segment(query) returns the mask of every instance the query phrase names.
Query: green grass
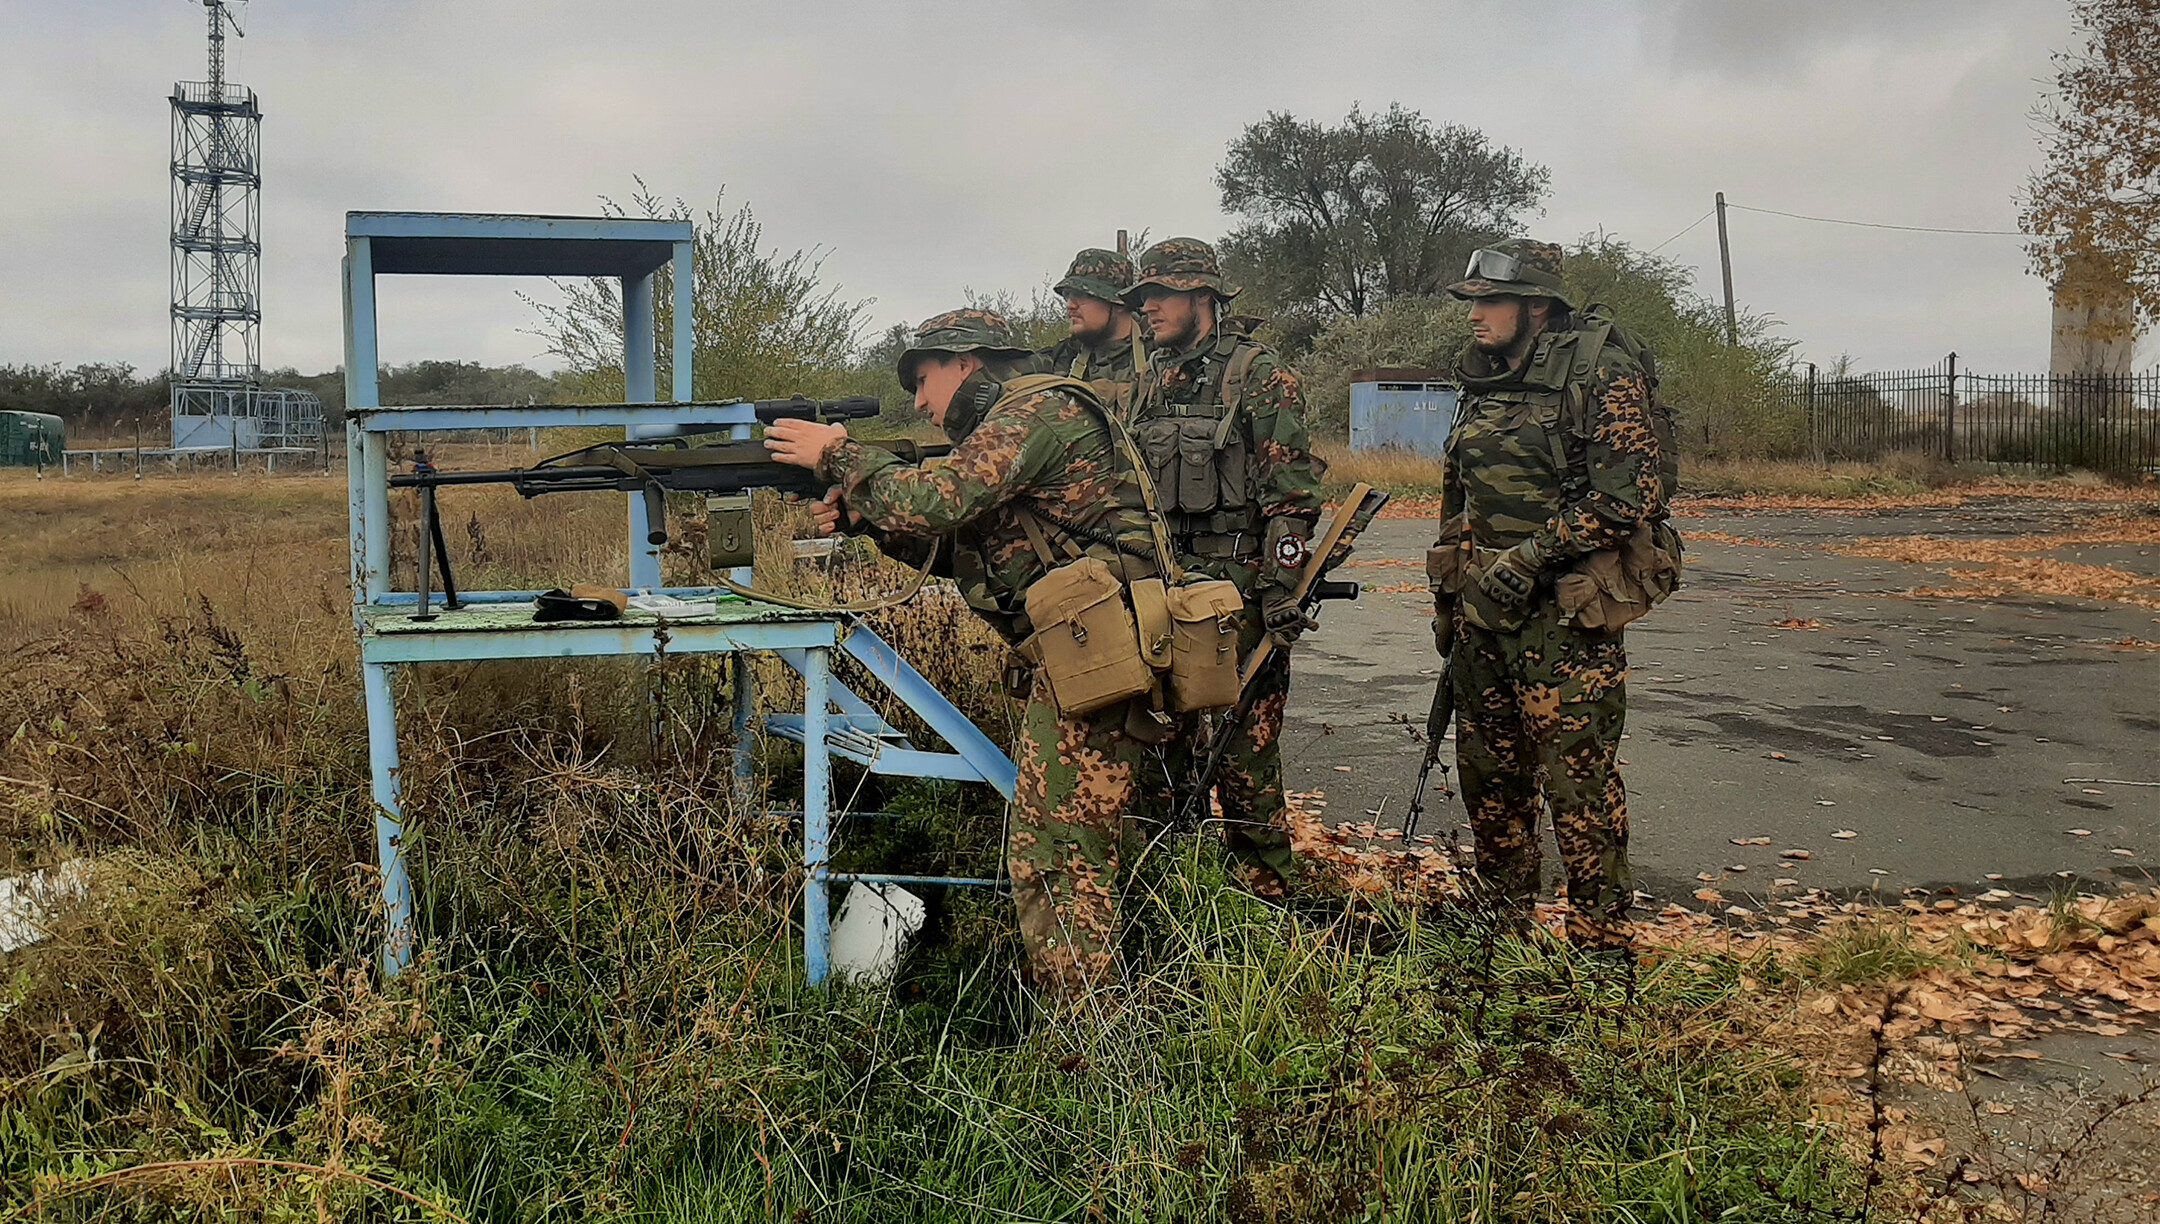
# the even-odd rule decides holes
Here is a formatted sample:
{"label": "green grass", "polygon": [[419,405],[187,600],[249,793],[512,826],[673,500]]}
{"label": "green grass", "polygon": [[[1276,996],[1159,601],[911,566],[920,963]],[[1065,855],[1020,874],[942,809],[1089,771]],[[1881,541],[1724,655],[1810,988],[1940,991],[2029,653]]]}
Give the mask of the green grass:
{"label": "green grass", "polygon": [[[1646,970],[1632,999],[1616,971],[1579,960],[1551,941],[1498,937],[1472,917],[1313,906],[1288,914],[1226,888],[1211,848],[1195,842],[1136,912],[1132,985],[1075,1015],[1043,1016],[1013,979],[1018,958],[1001,898],[941,898],[934,939],[892,988],[821,990],[802,985],[782,888],[754,898],[754,871],[689,884],[632,842],[593,838],[566,857],[500,838],[485,845],[471,826],[425,838],[427,953],[386,989],[361,968],[373,937],[356,889],[270,878],[214,837],[200,844],[215,867],[120,855],[105,878],[110,908],[20,963],[0,1108],[0,1203],[14,1208],[95,1174],[170,1158],[268,1157],[344,1168],[411,1191],[472,1220],[673,1219],[1776,1220],[1847,1202],[1858,1182],[1825,1133],[1801,1122],[1792,1067],[1746,1047],[1735,963],[1698,957]],[[47,1206],[48,1218],[84,1218],[117,1206],[154,1218],[194,1201],[274,1218],[312,1214],[318,1196],[335,1219],[417,1211],[355,1181],[221,1173],[106,1186]]]}
{"label": "green grass", "polygon": [[[802,982],[795,919],[801,879],[787,823],[728,800],[726,711],[696,667],[663,668],[668,724],[649,744],[654,676],[626,667],[441,669],[407,678],[404,777],[424,950],[407,974],[379,982],[364,739],[346,658],[282,652],[265,632],[233,630],[206,603],[135,625],[82,612],[79,632],[15,650],[0,701],[0,838],[16,866],[92,857],[97,900],[58,923],[51,941],[0,961],[0,1219],[438,1219],[386,1185],[472,1221],[1470,1220],[1589,1221],[1797,1220],[1855,1204],[1864,1179],[1831,1133],[1809,1122],[1794,1063],[1754,1041],[1764,997],[1743,990],[1739,962],[1711,953],[1664,960],[1635,984],[1544,939],[1505,938],[1475,915],[1305,902],[1285,912],[1227,887],[1213,840],[1184,841],[1129,907],[1130,984],[1075,1015],[1043,1015],[1022,986],[1009,900],[975,891],[933,894],[931,926],[890,988],[812,989]],[[840,850],[850,864],[978,872],[991,864],[1000,815],[981,790],[886,785],[843,770],[835,793],[898,820],[848,826]],[[783,744],[762,762],[777,796],[800,769]]]}

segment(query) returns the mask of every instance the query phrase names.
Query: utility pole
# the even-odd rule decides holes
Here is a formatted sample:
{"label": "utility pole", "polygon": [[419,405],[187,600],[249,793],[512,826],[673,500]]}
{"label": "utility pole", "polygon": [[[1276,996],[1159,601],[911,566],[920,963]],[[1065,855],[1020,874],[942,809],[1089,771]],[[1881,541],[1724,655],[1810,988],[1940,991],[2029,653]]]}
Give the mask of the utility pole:
{"label": "utility pole", "polygon": [[1716,193],[1715,206],[1722,273],[1725,315],[1729,346],[1737,347],[1737,326],[1727,223],[1727,207],[1725,195],[1721,192]]}

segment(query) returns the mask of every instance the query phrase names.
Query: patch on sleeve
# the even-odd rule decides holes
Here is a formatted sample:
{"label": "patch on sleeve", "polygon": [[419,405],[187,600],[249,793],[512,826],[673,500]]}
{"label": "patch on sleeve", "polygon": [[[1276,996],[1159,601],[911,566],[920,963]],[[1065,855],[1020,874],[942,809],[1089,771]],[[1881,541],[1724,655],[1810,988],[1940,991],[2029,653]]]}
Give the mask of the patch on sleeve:
{"label": "patch on sleeve", "polygon": [[1302,568],[1308,557],[1307,543],[1297,536],[1286,534],[1278,538],[1274,546],[1274,560],[1279,569],[1294,570]]}

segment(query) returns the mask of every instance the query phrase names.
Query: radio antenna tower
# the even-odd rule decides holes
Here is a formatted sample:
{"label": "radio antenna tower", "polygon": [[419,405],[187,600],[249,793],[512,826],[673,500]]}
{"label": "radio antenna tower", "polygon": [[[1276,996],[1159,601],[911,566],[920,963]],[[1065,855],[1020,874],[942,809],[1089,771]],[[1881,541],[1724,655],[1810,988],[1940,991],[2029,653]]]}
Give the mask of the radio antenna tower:
{"label": "radio antenna tower", "polygon": [[322,441],[322,407],[312,392],[263,390],[260,363],[260,111],[254,91],[225,80],[225,40],[228,27],[237,38],[246,34],[230,0],[201,0],[208,22],[208,75],[205,81],[175,83],[171,97],[171,379],[172,445],[177,449],[212,448],[238,451],[265,448],[314,448]]}
{"label": "radio antenna tower", "polygon": [[244,33],[225,0],[201,0],[208,17],[208,80],[176,82],[171,97],[171,359],[175,446],[233,444],[233,438],[183,438],[183,417],[225,418],[217,433],[229,432],[232,418],[249,415],[249,392],[260,387],[259,346],[259,188],[260,113],[253,90],[225,81],[225,38],[228,25],[236,36]]}

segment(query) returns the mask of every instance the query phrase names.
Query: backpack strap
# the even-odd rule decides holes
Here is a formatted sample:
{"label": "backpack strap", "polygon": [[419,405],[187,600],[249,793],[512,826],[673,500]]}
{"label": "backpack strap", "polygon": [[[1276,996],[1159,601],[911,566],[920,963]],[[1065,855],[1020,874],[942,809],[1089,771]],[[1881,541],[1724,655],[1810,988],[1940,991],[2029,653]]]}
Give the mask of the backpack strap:
{"label": "backpack strap", "polygon": [[1076,380],[1085,380],[1088,363],[1088,352],[1085,346],[1081,346],[1079,351],[1072,362],[1066,376]]}
{"label": "backpack strap", "polygon": [[[1016,377],[1003,384],[1004,392],[991,411],[1018,397],[1048,390],[1062,390],[1072,394],[1105,428],[1130,468],[1140,493],[1159,564],[1166,579],[1181,583],[1184,573],[1171,547],[1167,523],[1145,464],[1125,429],[1106,409],[1090,385],[1077,379],[1049,374],[1030,374]],[[1032,546],[1041,530],[1039,522],[1030,528],[1032,513],[1022,509],[1023,530],[1029,531]],[[1036,546],[1048,564],[1047,542]]]}
{"label": "backpack strap", "polygon": [[1225,365],[1220,390],[1224,412],[1213,440],[1214,448],[1219,451],[1228,443],[1231,430],[1237,420],[1245,389],[1252,367],[1263,350],[1256,344],[1240,342],[1234,349]]}

